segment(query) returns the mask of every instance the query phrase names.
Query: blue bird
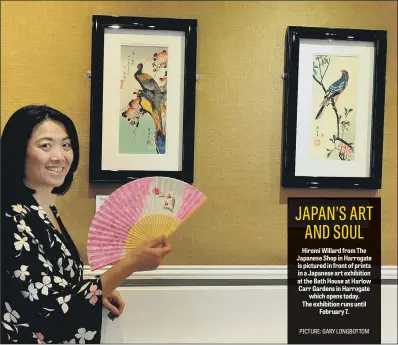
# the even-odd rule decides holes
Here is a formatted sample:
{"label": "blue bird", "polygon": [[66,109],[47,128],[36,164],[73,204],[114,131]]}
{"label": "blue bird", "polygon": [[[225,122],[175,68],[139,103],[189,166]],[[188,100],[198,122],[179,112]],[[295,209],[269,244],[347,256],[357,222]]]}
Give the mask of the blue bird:
{"label": "blue bird", "polygon": [[347,71],[345,70],[341,70],[342,76],[338,80],[331,84],[326,93],[325,94],[324,99],[320,105],[321,107],[318,113],[317,114],[315,119],[319,119],[328,105],[332,103],[332,99],[335,105],[339,97],[346,88],[348,84],[349,75]]}

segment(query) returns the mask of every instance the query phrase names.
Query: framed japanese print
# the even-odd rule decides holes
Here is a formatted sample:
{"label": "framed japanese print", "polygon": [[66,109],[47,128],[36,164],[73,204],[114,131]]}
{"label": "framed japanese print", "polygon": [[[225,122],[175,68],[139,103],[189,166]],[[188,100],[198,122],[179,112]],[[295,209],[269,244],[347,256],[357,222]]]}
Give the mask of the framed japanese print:
{"label": "framed japanese print", "polygon": [[387,37],[386,31],[379,31],[301,27],[288,27],[286,34],[284,88],[284,115],[282,159],[282,187],[330,188],[360,188],[377,189],[381,187],[385,90]]}
{"label": "framed japanese print", "polygon": [[196,64],[197,34],[197,21],[193,19],[174,19],[112,16],[100,16],[94,15],[92,23],[91,115],[90,122],[90,157],[89,178],[91,182],[127,182],[133,179],[149,176],[163,176],[176,178],[189,183],[193,183]]}

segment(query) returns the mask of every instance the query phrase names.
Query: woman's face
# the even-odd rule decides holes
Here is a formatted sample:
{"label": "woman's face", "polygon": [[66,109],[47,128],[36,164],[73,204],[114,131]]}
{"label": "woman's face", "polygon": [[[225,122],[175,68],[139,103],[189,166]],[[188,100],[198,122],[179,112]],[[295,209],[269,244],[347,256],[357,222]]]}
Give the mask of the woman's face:
{"label": "woman's face", "polygon": [[73,161],[73,151],[71,145],[71,141],[63,125],[58,122],[50,120],[46,120],[35,127],[28,143],[27,152],[25,172],[25,182],[28,187],[38,190],[48,189],[50,191],[54,188],[62,185]]}

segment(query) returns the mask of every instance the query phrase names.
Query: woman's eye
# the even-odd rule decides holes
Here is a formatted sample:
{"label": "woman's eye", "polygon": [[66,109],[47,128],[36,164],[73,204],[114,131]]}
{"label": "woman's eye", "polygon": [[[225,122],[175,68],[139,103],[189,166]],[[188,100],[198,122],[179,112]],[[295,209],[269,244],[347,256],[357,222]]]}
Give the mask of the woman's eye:
{"label": "woman's eye", "polygon": [[65,143],[64,146],[64,148],[69,149],[71,148],[71,144],[69,143]]}
{"label": "woman's eye", "polygon": [[42,144],[40,147],[44,149],[50,149],[51,147],[52,146],[48,143],[44,143],[46,144]]}

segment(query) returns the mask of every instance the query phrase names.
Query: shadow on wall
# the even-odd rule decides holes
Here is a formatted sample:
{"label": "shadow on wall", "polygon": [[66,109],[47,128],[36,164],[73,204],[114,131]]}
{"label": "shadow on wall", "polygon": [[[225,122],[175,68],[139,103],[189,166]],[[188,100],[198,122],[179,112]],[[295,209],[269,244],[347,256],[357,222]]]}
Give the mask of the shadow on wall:
{"label": "shadow on wall", "polygon": [[285,188],[281,187],[280,192],[279,200],[279,204],[287,204],[288,198],[293,197],[301,197],[305,198],[309,197],[314,198],[324,198],[322,197],[331,198],[346,198],[351,197],[368,198],[377,197],[377,190],[367,190],[329,189],[320,189],[310,188],[306,189],[296,188]]}

